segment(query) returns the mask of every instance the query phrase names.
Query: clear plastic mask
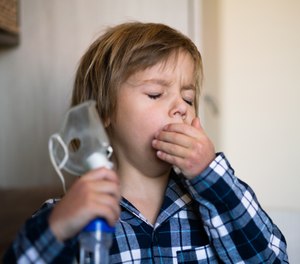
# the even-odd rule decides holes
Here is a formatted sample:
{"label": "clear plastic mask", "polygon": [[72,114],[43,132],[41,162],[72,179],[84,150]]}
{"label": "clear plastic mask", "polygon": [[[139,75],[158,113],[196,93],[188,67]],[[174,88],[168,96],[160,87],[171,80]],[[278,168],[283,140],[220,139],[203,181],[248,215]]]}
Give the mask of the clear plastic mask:
{"label": "clear plastic mask", "polygon": [[59,132],[51,136],[49,140],[49,153],[52,162],[63,183],[64,191],[65,187],[63,176],[59,174],[61,169],[62,169],[74,175],[81,175],[92,169],[103,167],[112,168],[112,164],[109,160],[109,158],[112,153],[112,149],[109,142],[109,139],[103,126],[97,111],[95,101],[87,101],[70,109],[67,113],[61,128]]}

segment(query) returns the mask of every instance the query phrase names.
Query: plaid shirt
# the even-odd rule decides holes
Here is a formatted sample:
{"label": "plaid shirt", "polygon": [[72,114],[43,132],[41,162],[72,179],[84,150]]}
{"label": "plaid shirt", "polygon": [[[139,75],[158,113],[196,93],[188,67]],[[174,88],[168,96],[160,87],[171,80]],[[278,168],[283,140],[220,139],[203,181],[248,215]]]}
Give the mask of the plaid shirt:
{"label": "plaid shirt", "polygon": [[[205,171],[194,179],[189,181],[174,172],[171,173],[163,204],[160,213],[154,226],[150,224],[130,202],[124,199],[121,202],[122,211],[119,221],[116,226],[115,236],[110,254],[111,263],[256,263],[288,263],[285,239],[277,227],[262,209],[250,187],[234,176],[233,170],[223,154],[218,154],[216,158]],[[78,238],[76,237],[63,243],[56,240],[49,227],[47,219],[54,205],[57,201],[52,199],[46,202],[39,212],[26,222],[4,258],[4,263],[73,263],[78,251]]]}

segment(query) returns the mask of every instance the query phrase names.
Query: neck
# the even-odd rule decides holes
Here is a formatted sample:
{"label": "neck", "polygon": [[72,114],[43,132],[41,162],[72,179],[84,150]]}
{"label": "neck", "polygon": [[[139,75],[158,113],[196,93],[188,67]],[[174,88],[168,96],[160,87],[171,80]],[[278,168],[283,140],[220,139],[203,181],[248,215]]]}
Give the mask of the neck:
{"label": "neck", "polygon": [[121,179],[121,188],[122,196],[132,203],[147,219],[151,224],[155,223],[157,217],[163,202],[166,187],[168,183],[170,170],[168,170],[163,173],[159,175],[149,175],[141,173],[140,171],[134,168],[126,168],[118,167],[118,173]]}

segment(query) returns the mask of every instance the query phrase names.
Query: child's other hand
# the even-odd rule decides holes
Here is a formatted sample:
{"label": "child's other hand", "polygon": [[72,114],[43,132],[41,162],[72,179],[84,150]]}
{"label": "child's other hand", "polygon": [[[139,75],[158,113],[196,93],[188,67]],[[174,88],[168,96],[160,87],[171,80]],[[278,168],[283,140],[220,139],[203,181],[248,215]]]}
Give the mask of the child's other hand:
{"label": "child's other hand", "polygon": [[115,172],[105,168],[101,168],[89,172],[77,180],[59,203],[55,207],[52,212],[49,219],[49,224],[52,231],[58,240],[63,241],[73,237],[85,227],[89,222],[97,217],[102,217],[106,219],[110,225],[114,225],[119,218],[120,210],[119,204],[120,196],[120,187],[118,178]]}
{"label": "child's other hand", "polygon": [[212,143],[205,133],[200,123],[199,118],[194,118],[191,125],[178,123],[170,124],[164,127],[161,131],[157,133],[151,145],[157,150],[157,155],[160,159],[178,167],[182,172],[186,178],[191,179],[200,174],[215,158],[215,151]]}

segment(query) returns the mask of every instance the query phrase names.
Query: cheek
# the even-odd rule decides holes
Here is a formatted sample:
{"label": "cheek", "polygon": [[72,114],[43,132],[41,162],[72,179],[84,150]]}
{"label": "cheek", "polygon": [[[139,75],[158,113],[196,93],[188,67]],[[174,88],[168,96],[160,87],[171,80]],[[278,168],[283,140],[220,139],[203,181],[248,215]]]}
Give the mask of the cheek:
{"label": "cheek", "polygon": [[152,130],[162,129],[168,122],[169,119],[167,114],[164,113],[166,112],[159,110],[154,111],[150,112],[149,111],[147,122],[149,127],[153,129]]}
{"label": "cheek", "polygon": [[186,121],[186,123],[191,124],[193,119],[197,116],[196,113],[197,112],[193,109],[189,110]]}
{"label": "cheek", "polygon": [[156,114],[152,113],[154,114],[144,116],[142,117],[140,122],[138,122],[137,127],[138,125],[137,133],[142,133],[146,138],[146,140],[152,140],[157,131],[161,130],[166,123],[163,119],[162,114]]}
{"label": "cheek", "polygon": [[132,140],[136,139],[136,142],[142,143],[142,141],[147,144],[151,142],[156,132],[160,130],[167,124],[164,112],[160,107],[149,107],[146,103],[141,100],[139,100],[133,104],[129,104],[123,105],[118,109],[116,121],[115,125],[115,129],[123,132],[116,132],[122,134],[126,137]]}

